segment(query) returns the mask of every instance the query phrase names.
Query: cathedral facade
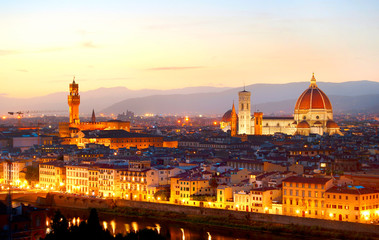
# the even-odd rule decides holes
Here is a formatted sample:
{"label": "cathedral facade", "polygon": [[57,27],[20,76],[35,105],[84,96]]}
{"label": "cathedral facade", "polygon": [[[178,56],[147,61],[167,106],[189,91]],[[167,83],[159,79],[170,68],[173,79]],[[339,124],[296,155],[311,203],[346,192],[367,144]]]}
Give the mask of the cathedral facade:
{"label": "cathedral facade", "polygon": [[232,116],[233,116],[234,102],[232,110],[225,113],[221,121],[220,126],[224,131],[226,131],[238,128],[238,131],[231,131],[231,136],[242,135],[271,135],[277,133],[282,133],[290,135],[302,135],[317,134],[321,135],[325,134],[341,134],[339,126],[333,121],[333,112],[331,102],[325,93],[317,87],[315,76],[313,73],[311,80],[310,86],[302,93],[295,104],[294,115],[293,117],[265,117],[262,112],[255,112],[253,116],[251,114],[251,92],[244,90],[239,92],[238,117],[234,109],[234,119],[238,119],[233,121]]}

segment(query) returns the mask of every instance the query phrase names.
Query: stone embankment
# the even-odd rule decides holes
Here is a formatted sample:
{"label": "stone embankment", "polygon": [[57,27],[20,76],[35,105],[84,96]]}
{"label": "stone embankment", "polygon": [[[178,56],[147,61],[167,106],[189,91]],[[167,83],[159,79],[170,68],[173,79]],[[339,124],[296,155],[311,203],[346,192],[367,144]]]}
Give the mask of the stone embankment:
{"label": "stone embankment", "polygon": [[252,222],[262,222],[287,225],[291,224],[303,226],[316,226],[328,229],[342,231],[349,231],[374,234],[379,235],[379,226],[377,225],[357,223],[336,221],[308,218],[269,214],[238,211],[200,207],[196,207],[180,205],[176,205],[167,203],[143,202],[117,199],[118,200],[85,197],[63,194],[48,193],[45,197],[38,197],[36,203],[42,206],[63,207],[84,209],[91,208],[103,208],[124,207],[143,209],[162,212],[172,212],[195,216],[212,217],[223,219],[231,219],[244,220]]}

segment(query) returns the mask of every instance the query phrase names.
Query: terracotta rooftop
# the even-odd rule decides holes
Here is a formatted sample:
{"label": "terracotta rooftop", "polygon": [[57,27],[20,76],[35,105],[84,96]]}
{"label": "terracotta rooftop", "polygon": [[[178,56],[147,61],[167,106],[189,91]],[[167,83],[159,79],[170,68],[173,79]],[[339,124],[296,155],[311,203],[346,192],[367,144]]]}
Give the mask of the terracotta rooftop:
{"label": "terracotta rooftop", "polygon": [[283,182],[287,182],[302,183],[320,184],[326,184],[327,182],[331,180],[331,178],[318,178],[314,177],[310,178],[304,177],[292,176],[283,180]]}
{"label": "terracotta rooftop", "polygon": [[372,194],[379,193],[379,191],[374,189],[362,187],[363,186],[349,186],[341,187],[335,186],[326,191],[327,193],[331,193],[350,194],[355,195]]}

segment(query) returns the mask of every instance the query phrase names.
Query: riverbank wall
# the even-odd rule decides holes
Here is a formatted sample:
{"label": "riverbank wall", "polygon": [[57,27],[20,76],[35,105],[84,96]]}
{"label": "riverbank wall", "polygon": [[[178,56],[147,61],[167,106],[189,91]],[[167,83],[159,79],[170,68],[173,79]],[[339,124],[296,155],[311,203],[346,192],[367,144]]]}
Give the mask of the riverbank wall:
{"label": "riverbank wall", "polygon": [[222,219],[226,222],[230,219],[246,220],[246,222],[263,222],[287,225],[291,224],[303,226],[318,226],[322,228],[331,229],[341,231],[349,231],[371,233],[379,235],[379,226],[377,225],[357,223],[337,221],[309,218],[288,216],[282,215],[268,214],[249,212],[219,209],[178,205],[160,203],[146,202],[142,202],[123,200],[117,200],[115,204],[119,207],[127,207],[136,208],[159,211],[180,213],[188,215],[207,216],[216,217]]}
{"label": "riverbank wall", "polygon": [[101,199],[84,197],[61,194],[49,194],[44,197],[38,197],[37,204],[44,206],[75,208],[83,209],[94,208],[105,208],[124,207],[148,210],[162,212],[173,212],[191,216],[195,216],[219,218],[226,222],[233,219],[245,221],[249,225],[253,222],[262,222],[286,225],[292,224],[297,225],[311,227],[317,226],[326,229],[351,232],[369,233],[379,235],[379,225],[356,223],[309,218],[280,215],[238,211],[200,207],[196,207],[166,203],[145,202],[116,199]]}

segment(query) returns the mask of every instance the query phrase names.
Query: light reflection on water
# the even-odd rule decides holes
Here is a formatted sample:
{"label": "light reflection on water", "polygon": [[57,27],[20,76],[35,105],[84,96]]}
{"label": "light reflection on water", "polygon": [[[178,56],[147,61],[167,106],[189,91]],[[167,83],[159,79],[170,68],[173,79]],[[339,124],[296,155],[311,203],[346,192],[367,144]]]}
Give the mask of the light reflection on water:
{"label": "light reflection on water", "polygon": [[[212,240],[233,240],[237,239],[241,240],[254,239],[266,240],[270,239],[277,240],[282,240],[290,238],[273,234],[241,230],[236,230],[225,228],[199,225],[195,224],[183,223],[172,221],[159,220],[147,218],[129,217],[114,216],[109,214],[99,214],[100,223],[102,224],[103,228],[108,230],[113,235],[120,234],[125,235],[131,232],[146,228],[155,230],[168,239],[179,240],[201,240],[205,239]],[[86,221],[90,212],[82,210],[81,211],[61,210],[63,215],[65,215],[70,225],[79,225],[81,221]]]}

